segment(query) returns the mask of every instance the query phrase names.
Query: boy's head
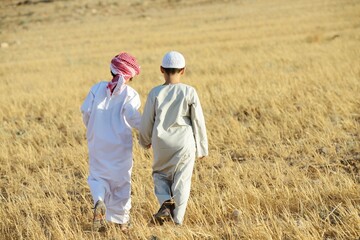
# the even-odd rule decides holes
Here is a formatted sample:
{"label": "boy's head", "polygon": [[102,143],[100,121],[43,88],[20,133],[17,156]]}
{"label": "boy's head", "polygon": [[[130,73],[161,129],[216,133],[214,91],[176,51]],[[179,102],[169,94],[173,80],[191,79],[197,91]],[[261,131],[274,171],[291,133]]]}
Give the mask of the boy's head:
{"label": "boy's head", "polygon": [[174,75],[172,74],[180,73],[185,67],[185,60],[184,56],[180,53],[176,51],[171,51],[167,53],[163,56],[161,67],[164,71],[166,73],[169,75]]}
{"label": "boy's head", "polygon": [[136,58],[129,54],[125,52],[122,52],[117,55],[111,60],[110,69],[111,73],[114,77],[117,75],[121,75],[123,76],[125,80],[129,80],[140,73],[140,67],[138,63],[137,62]]}

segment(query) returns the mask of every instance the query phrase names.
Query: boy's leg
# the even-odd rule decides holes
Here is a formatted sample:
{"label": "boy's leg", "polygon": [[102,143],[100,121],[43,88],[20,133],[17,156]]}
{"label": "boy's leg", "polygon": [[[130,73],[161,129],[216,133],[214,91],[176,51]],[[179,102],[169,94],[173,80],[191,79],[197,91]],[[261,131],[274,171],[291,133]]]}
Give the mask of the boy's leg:
{"label": "boy's leg", "polygon": [[172,191],[175,202],[174,216],[173,216],[175,224],[182,224],[184,217],[187,205],[188,200],[190,195],[191,181],[195,159],[195,153],[188,155],[188,158],[181,162],[177,168],[175,173],[173,182],[172,187]]}
{"label": "boy's leg", "polygon": [[157,198],[160,205],[161,205],[160,208],[157,213],[153,215],[153,219],[150,221],[153,223],[157,223],[161,225],[162,225],[164,221],[173,219],[172,218],[173,211],[173,207],[174,203],[172,199],[171,186],[172,183],[165,174],[157,173],[153,173],[153,177],[155,190],[155,194]]}
{"label": "boy's leg", "polygon": [[89,176],[88,179],[88,185],[89,185],[93,200],[94,205],[95,207],[96,202],[100,200],[100,201],[104,201],[105,197],[106,187],[104,182],[100,180],[96,179],[91,176]]}
{"label": "boy's leg", "polygon": [[94,231],[103,231],[105,226],[105,220],[106,208],[104,202],[105,195],[106,189],[106,183],[100,179],[96,179],[90,176],[88,178],[88,184],[89,184],[94,203],[93,227]]}
{"label": "boy's leg", "polygon": [[172,196],[171,189],[171,181],[164,175],[160,173],[153,173],[153,178],[155,190],[155,194],[157,198],[160,205],[162,205],[165,201],[170,200]]}
{"label": "boy's leg", "polygon": [[126,172],[122,173],[122,178],[115,181],[110,182],[110,195],[109,200],[106,205],[107,205],[107,209],[106,220],[119,224],[128,224],[130,220],[131,198],[131,169]]}

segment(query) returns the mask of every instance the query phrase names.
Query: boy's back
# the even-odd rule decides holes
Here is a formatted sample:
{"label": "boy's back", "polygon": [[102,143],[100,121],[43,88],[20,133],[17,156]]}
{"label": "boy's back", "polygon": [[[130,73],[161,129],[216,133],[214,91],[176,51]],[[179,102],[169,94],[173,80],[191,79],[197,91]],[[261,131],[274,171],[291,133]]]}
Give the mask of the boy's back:
{"label": "boy's back", "polygon": [[[196,147],[195,143],[192,119],[202,118],[202,114],[197,114],[196,109],[201,108],[199,100],[195,89],[189,85],[178,83],[177,84],[161,85],[152,89],[149,94],[147,103],[144,110],[144,115],[149,116],[148,121],[142,121],[142,129],[146,129],[146,134],[141,135],[140,141],[151,142],[154,150],[154,157],[155,159],[153,167],[154,171],[163,171],[168,170],[170,174],[176,166],[183,148],[186,152],[195,152]],[[173,156],[180,153],[179,157]]]}
{"label": "boy's back", "polygon": [[[112,178],[117,175],[124,166],[119,166],[119,162],[125,162],[129,165],[126,169],[132,166],[132,161],[125,161],[132,158],[132,128],[127,121],[132,120],[128,117],[134,115],[132,109],[136,109],[140,107],[140,99],[136,91],[132,88],[124,84],[120,94],[114,94],[110,97],[107,90],[107,82],[100,82],[93,86],[88,97],[81,108],[88,109],[91,113],[86,122],[87,130],[87,136],[89,147],[89,153],[91,157],[89,160],[89,167],[93,177]],[[139,129],[140,119],[140,114],[139,113],[134,121],[130,123],[135,127]]]}

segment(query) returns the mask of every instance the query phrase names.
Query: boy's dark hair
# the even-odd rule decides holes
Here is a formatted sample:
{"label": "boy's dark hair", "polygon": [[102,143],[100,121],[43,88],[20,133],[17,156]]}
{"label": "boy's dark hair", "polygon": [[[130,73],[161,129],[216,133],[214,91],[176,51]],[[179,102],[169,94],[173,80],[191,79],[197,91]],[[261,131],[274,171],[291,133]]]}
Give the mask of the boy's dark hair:
{"label": "boy's dark hair", "polygon": [[165,73],[168,73],[166,74],[171,75],[181,72],[184,68],[166,68],[162,67]]}

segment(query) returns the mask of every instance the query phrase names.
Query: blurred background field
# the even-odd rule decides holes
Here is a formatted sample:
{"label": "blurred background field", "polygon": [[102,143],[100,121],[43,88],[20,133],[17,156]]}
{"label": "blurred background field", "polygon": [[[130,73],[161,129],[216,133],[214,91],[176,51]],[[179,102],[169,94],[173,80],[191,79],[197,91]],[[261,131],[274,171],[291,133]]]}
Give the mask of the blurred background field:
{"label": "blurred background field", "polygon": [[[1,0],[0,7],[0,239],[292,239],[360,239],[360,1],[356,0],[254,0],[193,0],[103,0]],[[120,230],[111,225],[106,233],[91,232],[92,202],[86,180],[88,172],[85,132],[79,109],[91,86],[101,80],[110,80],[109,65],[111,58],[121,51],[129,52],[138,58],[143,72],[130,84],[139,92],[144,105],[149,89],[163,82],[159,69],[162,55],[169,50],[176,50],[183,53],[187,61],[187,71],[183,80],[197,89],[204,111],[208,131],[210,154],[207,158],[196,161],[192,189],[184,226],[176,228],[170,224],[160,227],[147,226],[149,218],[158,208],[153,192],[151,173],[152,152],[141,149],[137,143],[137,132],[134,130],[134,150],[132,228],[129,236],[123,235]]]}

